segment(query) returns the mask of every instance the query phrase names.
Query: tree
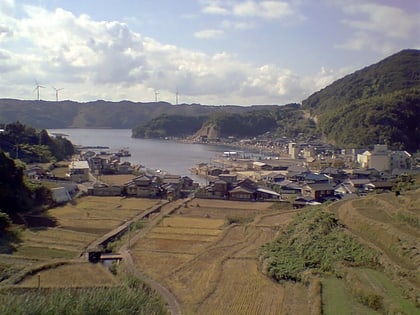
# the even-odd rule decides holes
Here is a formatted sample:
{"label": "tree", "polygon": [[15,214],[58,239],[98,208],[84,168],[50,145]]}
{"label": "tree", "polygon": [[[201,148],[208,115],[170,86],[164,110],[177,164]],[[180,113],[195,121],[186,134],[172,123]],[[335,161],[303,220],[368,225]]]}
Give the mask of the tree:
{"label": "tree", "polygon": [[2,209],[5,213],[10,214],[16,212],[24,211],[29,209],[30,204],[30,192],[24,183],[23,178],[23,169],[15,165],[14,161],[6,156],[4,152],[0,152],[0,197]]}

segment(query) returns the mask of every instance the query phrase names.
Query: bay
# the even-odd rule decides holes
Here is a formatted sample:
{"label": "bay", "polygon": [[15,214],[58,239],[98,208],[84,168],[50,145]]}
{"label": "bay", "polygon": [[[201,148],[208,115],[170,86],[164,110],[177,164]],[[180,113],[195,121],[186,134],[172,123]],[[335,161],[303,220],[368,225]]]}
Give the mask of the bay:
{"label": "bay", "polygon": [[138,165],[142,165],[150,169],[167,171],[169,173],[184,176],[189,176],[202,184],[202,179],[192,175],[190,169],[200,162],[211,163],[211,160],[219,156],[226,151],[235,151],[238,149],[224,145],[198,144],[177,142],[169,140],[141,139],[131,138],[131,129],[48,129],[49,134],[65,134],[70,141],[75,145],[88,146],[104,146],[109,147],[109,152],[116,152],[121,149],[126,148],[130,151],[131,157],[122,158],[133,164]]}

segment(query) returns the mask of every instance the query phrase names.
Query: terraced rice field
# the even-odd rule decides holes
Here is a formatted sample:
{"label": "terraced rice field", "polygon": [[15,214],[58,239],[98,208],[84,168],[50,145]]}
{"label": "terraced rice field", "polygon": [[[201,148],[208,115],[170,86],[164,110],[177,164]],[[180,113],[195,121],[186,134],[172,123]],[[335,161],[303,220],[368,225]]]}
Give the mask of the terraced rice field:
{"label": "terraced rice field", "polygon": [[[180,303],[184,314],[280,314],[284,311],[283,297],[285,292],[282,286],[270,280],[258,270],[258,248],[263,244],[274,239],[282,225],[290,221],[294,213],[277,214],[274,220],[263,217],[274,212],[270,203],[251,203],[194,199],[185,207],[181,207],[171,216],[165,218],[144,237],[132,246],[131,251],[137,268],[158,281],[172,292]],[[255,223],[227,225],[227,216],[251,216],[256,218]]]}
{"label": "terraced rice field", "polygon": [[[412,313],[414,300],[420,301],[420,195],[420,188],[415,191],[408,191],[399,196],[392,194],[375,195],[342,203],[339,207],[335,207],[334,211],[352,234],[360,241],[378,252],[378,262],[385,272],[379,273],[374,270],[353,271],[351,283],[359,283],[361,288],[365,291],[376,296],[385,305],[390,305],[394,308],[383,311],[410,314]],[[401,296],[398,287],[404,288],[405,300],[396,297]]]}
{"label": "terraced rice field", "polygon": [[34,275],[27,276],[24,280],[19,283],[18,286],[23,287],[38,287],[38,279],[40,280],[40,284],[43,288],[60,287],[80,287],[105,286],[118,285],[118,280],[101,264],[93,264],[86,262],[85,263],[69,264],[65,264],[54,268],[42,270]]}
{"label": "terraced rice field", "polygon": [[[42,217],[36,221],[40,222],[40,227],[29,228],[22,230],[20,237],[22,241],[11,255],[0,255],[0,271],[4,270],[3,278],[7,278],[13,273],[17,273],[32,265],[57,260],[68,260],[77,259],[86,246],[94,240],[131,218],[154,206],[159,201],[147,199],[130,199],[118,197],[85,197],[78,200],[77,203],[51,209],[45,214],[49,217],[45,221],[51,222],[51,218],[57,225],[53,227],[42,226]],[[72,285],[73,278],[68,278],[67,284]]]}

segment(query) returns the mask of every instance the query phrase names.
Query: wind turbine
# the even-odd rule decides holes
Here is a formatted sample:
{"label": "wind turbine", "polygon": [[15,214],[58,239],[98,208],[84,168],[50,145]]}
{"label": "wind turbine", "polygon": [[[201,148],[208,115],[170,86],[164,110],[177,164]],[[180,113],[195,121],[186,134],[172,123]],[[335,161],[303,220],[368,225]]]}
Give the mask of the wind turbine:
{"label": "wind turbine", "polygon": [[35,80],[36,86],[34,90],[34,91],[37,90],[37,99],[39,102],[40,98],[40,88],[45,88],[45,87],[40,85],[37,80]]}
{"label": "wind turbine", "polygon": [[65,88],[56,88],[53,86],[51,87],[55,90],[56,98],[57,103],[58,101],[58,92],[64,89]]}
{"label": "wind turbine", "polygon": [[176,91],[176,105],[178,105],[179,95],[178,88]]}
{"label": "wind turbine", "polygon": [[159,90],[156,90],[154,91],[155,95],[155,103],[159,102],[158,101],[158,95],[161,94],[157,91]]}

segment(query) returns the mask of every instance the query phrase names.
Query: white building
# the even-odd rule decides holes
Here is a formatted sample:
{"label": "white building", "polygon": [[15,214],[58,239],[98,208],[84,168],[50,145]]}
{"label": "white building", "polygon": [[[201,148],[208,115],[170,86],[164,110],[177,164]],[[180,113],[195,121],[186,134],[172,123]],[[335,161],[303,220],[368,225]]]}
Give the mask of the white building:
{"label": "white building", "polygon": [[289,143],[288,150],[289,156],[294,159],[298,158],[298,156],[300,149],[299,145],[298,145],[295,143]]}
{"label": "white building", "polygon": [[77,182],[84,182],[89,181],[89,165],[87,161],[72,161],[69,165],[69,171],[67,175],[74,181]]}
{"label": "white building", "polygon": [[357,155],[357,161],[361,166],[363,168],[373,168],[379,171],[391,171],[395,169],[411,169],[411,155],[406,151],[389,151],[386,145],[375,145],[373,151],[366,151],[363,153]]}
{"label": "white building", "polygon": [[390,166],[391,170],[398,169],[410,169],[411,167],[411,161],[412,157],[411,154],[406,151],[391,151],[390,154]]}

